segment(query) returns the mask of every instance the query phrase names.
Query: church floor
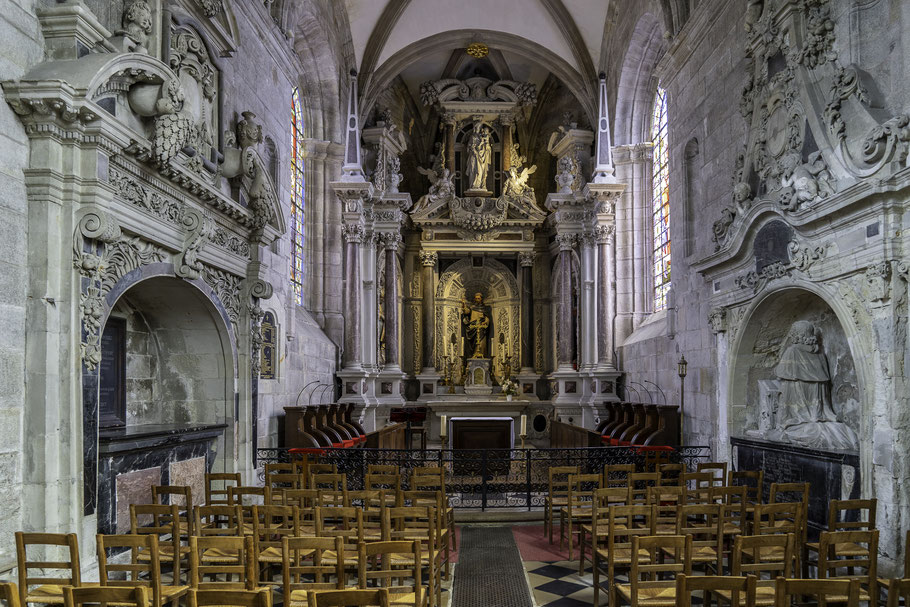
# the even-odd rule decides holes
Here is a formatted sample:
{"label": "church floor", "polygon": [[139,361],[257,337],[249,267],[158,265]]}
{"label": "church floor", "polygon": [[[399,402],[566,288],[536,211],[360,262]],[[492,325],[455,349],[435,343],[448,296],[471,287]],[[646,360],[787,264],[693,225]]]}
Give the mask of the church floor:
{"label": "church floor", "polygon": [[[510,578],[507,582],[501,577],[496,586],[518,586],[518,576],[525,576],[520,593],[516,587],[513,600],[497,597],[504,607],[513,605],[525,605],[537,607],[591,607],[593,597],[593,584],[590,564],[586,562],[586,572],[578,576],[578,561],[568,561],[567,547],[559,548],[558,535],[554,535],[554,544],[550,545],[540,524],[519,525],[497,524],[465,526],[461,528],[463,544],[459,543],[459,563],[456,569],[452,607],[460,607],[464,605],[459,594],[459,589],[482,584],[482,576],[474,570],[485,571],[485,567],[499,566],[503,568],[502,575]],[[490,563],[481,563],[481,568],[469,568],[468,563],[474,560],[470,544],[473,538],[482,538],[486,541],[495,543],[498,549],[495,560]],[[520,558],[522,572],[508,570],[508,560],[517,563]],[[600,605],[606,605],[609,599],[606,591],[600,593]],[[465,531],[475,529],[482,532],[476,535]],[[499,537],[507,530],[511,531],[511,539],[506,535]],[[483,553],[479,552],[475,558],[484,559]],[[602,588],[606,581],[602,578]]]}

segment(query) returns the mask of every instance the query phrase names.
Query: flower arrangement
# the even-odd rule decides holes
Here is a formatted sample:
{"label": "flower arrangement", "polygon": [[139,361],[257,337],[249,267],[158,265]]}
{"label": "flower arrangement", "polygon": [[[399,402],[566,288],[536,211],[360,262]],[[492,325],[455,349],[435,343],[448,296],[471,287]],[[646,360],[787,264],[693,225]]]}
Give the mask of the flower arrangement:
{"label": "flower arrangement", "polygon": [[501,385],[502,393],[508,396],[518,396],[518,384],[510,379],[506,379]]}

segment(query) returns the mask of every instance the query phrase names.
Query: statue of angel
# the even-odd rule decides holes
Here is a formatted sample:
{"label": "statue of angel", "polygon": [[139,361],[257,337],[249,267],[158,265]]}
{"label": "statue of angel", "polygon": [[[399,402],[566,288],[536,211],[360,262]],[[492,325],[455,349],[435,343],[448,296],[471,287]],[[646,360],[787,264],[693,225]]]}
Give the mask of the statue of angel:
{"label": "statue of angel", "polygon": [[504,189],[504,195],[512,197],[520,197],[526,194],[531,188],[527,183],[530,175],[534,173],[537,169],[537,165],[533,165],[528,168],[517,166],[513,166],[509,168],[508,174]]}

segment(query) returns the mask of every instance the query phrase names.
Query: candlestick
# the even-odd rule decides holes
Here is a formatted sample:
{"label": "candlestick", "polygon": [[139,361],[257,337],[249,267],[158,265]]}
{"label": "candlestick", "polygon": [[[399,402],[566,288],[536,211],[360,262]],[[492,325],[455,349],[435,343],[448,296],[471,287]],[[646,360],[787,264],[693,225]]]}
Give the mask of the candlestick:
{"label": "candlestick", "polygon": [[522,414],[520,418],[520,434],[522,435],[526,435],[527,433],[527,416],[523,414]]}

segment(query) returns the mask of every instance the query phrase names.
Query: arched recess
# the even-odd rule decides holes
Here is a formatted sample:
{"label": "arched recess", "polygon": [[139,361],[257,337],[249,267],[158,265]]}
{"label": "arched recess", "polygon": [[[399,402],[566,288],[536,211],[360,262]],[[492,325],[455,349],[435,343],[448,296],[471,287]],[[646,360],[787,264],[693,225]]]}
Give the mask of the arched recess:
{"label": "arched recess", "polygon": [[[475,265],[475,259],[468,257],[453,263],[441,274],[436,293],[436,336],[445,336],[445,339],[437,339],[436,352],[437,361],[443,363],[448,355],[462,356],[464,349],[464,339],[461,328],[461,303],[463,299],[471,299],[475,293],[481,293],[485,304],[491,307],[492,325],[489,335],[490,355],[500,362],[503,356],[517,359],[520,353],[520,294],[517,280],[511,270],[502,263],[492,258],[483,258],[482,265]],[[453,332],[456,336],[456,343],[453,347],[450,341]],[[500,333],[504,336],[504,347],[499,342]],[[519,364],[513,364],[513,369],[518,369]],[[444,368],[440,363],[437,368]]]}
{"label": "arched recess", "polygon": [[654,94],[657,84],[654,80],[654,69],[665,49],[664,30],[657,16],[651,13],[644,13],[636,24],[623,60],[619,81],[613,132],[615,145],[627,145],[650,141],[650,126]]}
{"label": "arched recess", "polygon": [[[201,279],[189,280],[176,278],[172,263],[153,263],[138,268],[124,275],[104,297],[103,327],[113,318],[124,319],[127,333],[125,341],[126,425],[122,428],[99,429],[99,400],[106,381],[104,363],[95,371],[82,370],[84,475],[85,479],[85,514],[97,512],[99,531],[124,530],[122,497],[118,492],[118,475],[139,470],[159,470],[158,485],[183,469],[201,489],[201,467],[179,467],[181,461],[204,457],[205,468],[214,471],[233,471],[245,436],[234,436],[240,431],[235,418],[235,387],[238,377],[238,348],[230,314],[213,289]],[[156,452],[148,446],[141,462],[131,462],[115,442],[134,436],[151,444],[161,444],[160,435],[174,436],[173,445]],[[189,446],[176,438],[190,428],[221,426],[207,431],[214,439],[209,448],[201,439]],[[102,442],[115,445],[106,449]]]}
{"label": "arched recess", "polygon": [[464,48],[474,42],[485,42],[501,50],[525,56],[558,76],[574,96],[592,124],[596,121],[596,108],[589,84],[579,72],[567,62],[547,48],[520,36],[502,32],[487,30],[459,30],[439,33],[411,43],[397,52],[380,65],[373,74],[364,74],[360,82],[362,94],[360,110],[362,119],[369,115],[379,96],[406,67],[422,59],[428,54],[442,48]]}

